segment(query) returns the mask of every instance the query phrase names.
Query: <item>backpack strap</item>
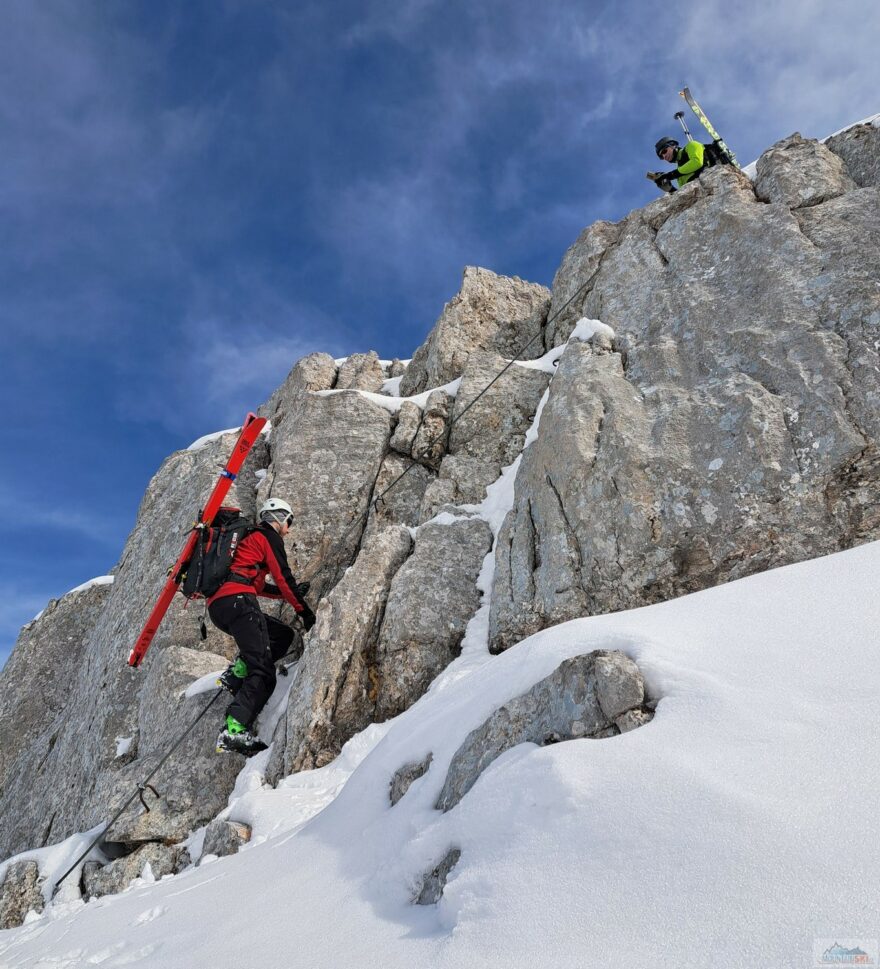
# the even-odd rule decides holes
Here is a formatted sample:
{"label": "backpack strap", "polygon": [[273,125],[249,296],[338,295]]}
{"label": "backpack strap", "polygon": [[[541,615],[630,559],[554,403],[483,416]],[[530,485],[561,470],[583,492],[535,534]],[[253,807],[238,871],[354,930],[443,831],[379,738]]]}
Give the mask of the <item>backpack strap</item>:
{"label": "backpack strap", "polygon": [[248,577],[236,572],[230,572],[226,581],[231,581],[239,584],[254,587],[254,577]]}

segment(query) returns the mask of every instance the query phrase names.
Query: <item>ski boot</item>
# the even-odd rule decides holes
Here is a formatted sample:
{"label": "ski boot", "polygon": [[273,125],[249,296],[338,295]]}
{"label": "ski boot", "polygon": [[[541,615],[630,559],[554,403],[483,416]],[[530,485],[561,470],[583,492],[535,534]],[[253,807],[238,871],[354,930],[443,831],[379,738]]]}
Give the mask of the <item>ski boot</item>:
{"label": "ski boot", "polygon": [[227,724],[217,737],[216,749],[218,753],[232,752],[241,754],[248,757],[267,749],[267,745],[263,742],[246,727],[231,716],[227,716]]}
{"label": "ski boot", "polygon": [[235,662],[228,667],[217,679],[216,684],[230,693],[235,696],[240,688],[247,673],[247,664],[239,657]]}

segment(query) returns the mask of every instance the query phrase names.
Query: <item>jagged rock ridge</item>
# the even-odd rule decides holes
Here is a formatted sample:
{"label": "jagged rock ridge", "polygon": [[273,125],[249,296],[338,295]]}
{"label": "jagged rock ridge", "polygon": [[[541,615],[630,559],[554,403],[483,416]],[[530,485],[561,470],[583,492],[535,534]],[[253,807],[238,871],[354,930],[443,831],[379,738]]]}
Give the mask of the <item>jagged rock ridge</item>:
{"label": "jagged rock ridge", "polygon": [[[862,125],[821,145],[794,135],[763,155],[755,185],[731,169],[720,169],[616,223],[596,223],[567,252],[550,294],[540,287],[473,268],[400,381],[404,395],[461,382],[426,399],[382,407],[357,391],[377,391],[403,368],[362,353],[339,364],[321,353],[300,360],[263,409],[273,427],[250,457],[231,497],[247,511],[272,493],[292,502],[297,520],[288,545],[297,575],[312,582],[319,615],[275,735],[269,778],[326,763],[363,726],[409,707],[454,656],[480,600],[475,581],[493,538],[472,508],[522,447],[542,397],[546,397],[539,433],[519,464],[514,501],[496,542],[489,632],[496,651],[558,621],[653,602],[877,537],[880,300],[877,129]],[[180,697],[187,684],[231,658],[232,643],[213,629],[202,645],[191,612],[174,607],[140,672],[127,670],[123,659],[189,523],[232,441],[229,434],[200,449],[172,455],[151,482],[111,585],[65,597],[22,633],[0,690],[0,810],[9,821],[0,832],[0,857],[61,839],[108,816],[205,700]],[[150,814],[128,813],[107,837],[126,858],[164,841],[175,845],[224,807],[241,761],[214,757],[212,740],[223,708],[220,703],[164,769]],[[464,410],[515,350],[534,337],[528,358],[562,345],[583,314],[612,326],[616,339],[568,344],[555,374],[515,366],[463,416]],[[377,508],[371,500],[404,470],[407,475]],[[562,314],[555,311],[582,285],[584,294]],[[448,620],[442,634],[430,635],[434,615]],[[117,757],[116,738],[131,738],[127,753]],[[441,509],[453,514],[425,525]]]}

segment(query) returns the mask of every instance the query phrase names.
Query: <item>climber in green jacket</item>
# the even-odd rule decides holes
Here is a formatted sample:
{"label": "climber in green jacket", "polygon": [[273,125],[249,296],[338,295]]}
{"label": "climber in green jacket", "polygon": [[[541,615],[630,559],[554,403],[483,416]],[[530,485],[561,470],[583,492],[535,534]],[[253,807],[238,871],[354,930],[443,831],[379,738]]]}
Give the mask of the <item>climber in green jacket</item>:
{"label": "climber in green jacket", "polygon": [[672,171],[661,173],[649,173],[648,177],[655,181],[664,191],[674,191],[671,180],[676,179],[678,187],[680,188],[699,175],[706,166],[705,147],[702,143],[691,140],[682,148],[674,138],[664,137],[657,142],[655,148],[657,156],[666,163],[674,163],[677,167]]}

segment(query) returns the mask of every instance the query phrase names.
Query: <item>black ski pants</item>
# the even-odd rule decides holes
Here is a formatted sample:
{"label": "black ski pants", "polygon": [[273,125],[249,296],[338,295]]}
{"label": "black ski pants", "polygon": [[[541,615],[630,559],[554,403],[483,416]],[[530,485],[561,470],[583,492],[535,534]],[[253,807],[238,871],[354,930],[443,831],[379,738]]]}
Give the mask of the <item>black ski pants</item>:
{"label": "black ski pants", "polygon": [[291,628],[279,620],[264,615],[259,606],[255,595],[240,594],[221,598],[210,604],[209,615],[214,625],[234,638],[242,658],[247,665],[248,673],[226,712],[248,728],[252,726],[274,690],[276,679],[275,662],[286,654],[290,648],[294,634]]}

